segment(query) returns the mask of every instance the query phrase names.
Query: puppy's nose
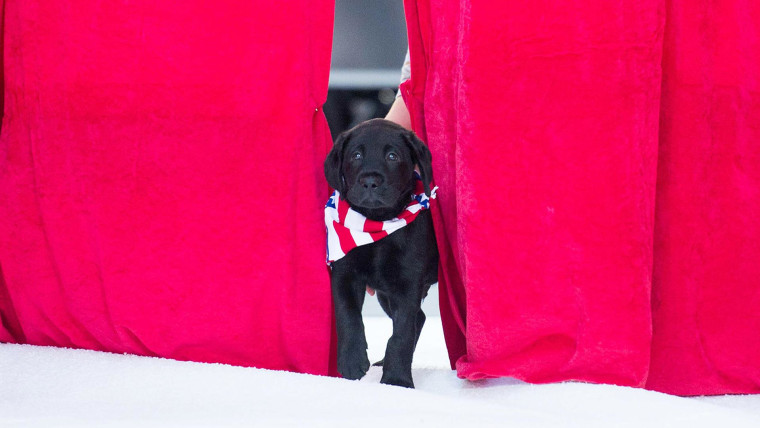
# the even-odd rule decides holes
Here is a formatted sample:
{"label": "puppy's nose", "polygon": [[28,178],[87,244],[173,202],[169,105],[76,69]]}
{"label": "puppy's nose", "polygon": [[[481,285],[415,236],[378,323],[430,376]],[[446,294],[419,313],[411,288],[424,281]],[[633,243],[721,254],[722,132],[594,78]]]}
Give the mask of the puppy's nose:
{"label": "puppy's nose", "polygon": [[363,188],[368,189],[375,189],[383,184],[383,179],[380,175],[376,174],[370,174],[360,177],[359,183]]}

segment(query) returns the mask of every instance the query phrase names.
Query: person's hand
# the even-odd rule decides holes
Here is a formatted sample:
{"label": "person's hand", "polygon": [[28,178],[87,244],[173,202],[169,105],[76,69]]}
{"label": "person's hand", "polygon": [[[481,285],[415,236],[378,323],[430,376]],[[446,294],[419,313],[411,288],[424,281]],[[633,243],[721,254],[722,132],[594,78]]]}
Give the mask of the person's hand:
{"label": "person's hand", "polygon": [[389,112],[385,117],[385,119],[396,123],[407,129],[411,130],[411,121],[409,112],[404,102],[402,97],[397,97],[394,102]]}

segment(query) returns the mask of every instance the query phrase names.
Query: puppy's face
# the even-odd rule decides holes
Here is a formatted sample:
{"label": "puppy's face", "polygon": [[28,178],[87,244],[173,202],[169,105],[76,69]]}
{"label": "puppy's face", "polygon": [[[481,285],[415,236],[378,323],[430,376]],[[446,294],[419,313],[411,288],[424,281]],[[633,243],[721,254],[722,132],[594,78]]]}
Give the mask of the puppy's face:
{"label": "puppy's face", "polygon": [[411,132],[391,122],[379,118],[363,123],[339,136],[325,163],[325,173],[330,185],[341,193],[341,197],[347,200],[352,208],[370,219],[380,221],[392,219],[398,215],[410,201],[415,185],[414,168],[419,167],[427,193],[431,179],[430,154],[426,146]]}
{"label": "puppy's face", "polygon": [[392,218],[402,210],[410,200],[410,195],[414,188],[414,163],[410,151],[400,133],[395,130],[386,130],[378,131],[367,127],[357,130],[343,147],[342,172],[345,183],[345,198],[353,208],[368,217],[388,217]]}

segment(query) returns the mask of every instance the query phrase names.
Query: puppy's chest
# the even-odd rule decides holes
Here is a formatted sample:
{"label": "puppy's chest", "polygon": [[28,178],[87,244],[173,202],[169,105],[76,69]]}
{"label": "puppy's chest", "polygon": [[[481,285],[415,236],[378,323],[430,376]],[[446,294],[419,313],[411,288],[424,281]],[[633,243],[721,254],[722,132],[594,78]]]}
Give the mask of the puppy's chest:
{"label": "puppy's chest", "polygon": [[[404,250],[402,240],[388,238],[369,245],[363,248],[355,250],[355,254],[350,254],[353,270],[360,281],[380,291],[391,291],[406,283],[415,282],[422,267],[409,258],[408,251]],[[398,233],[399,237],[404,233]]]}
{"label": "puppy's chest", "polygon": [[337,262],[334,268],[348,269],[358,281],[377,290],[390,293],[432,284],[436,279],[438,255],[432,228],[432,221],[429,212],[425,212],[416,220],[405,227],[374,243],[357,248],[349,253],[344,259]]}

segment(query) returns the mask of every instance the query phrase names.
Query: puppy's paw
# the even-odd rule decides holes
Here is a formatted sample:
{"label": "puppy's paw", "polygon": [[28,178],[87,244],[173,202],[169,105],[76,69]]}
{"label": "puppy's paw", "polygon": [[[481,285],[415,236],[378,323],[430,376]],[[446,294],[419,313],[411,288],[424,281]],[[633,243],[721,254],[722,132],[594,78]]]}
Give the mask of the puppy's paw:
{"label": "puppy's paw", "polygon": [[367,372],[370,366],[366,351],[361,352],[343,353],[343,357],[339,353],[337,368],[342,377],[353,380],[361,379]]}
{"label": "puppy's paw", "polygon": [[399,386],[409,388],[414,388],[414,384],[411,376],[407,377],[408,376],[396,376],[387,374],[384,372],[380,382],[384,384]]}

